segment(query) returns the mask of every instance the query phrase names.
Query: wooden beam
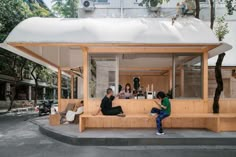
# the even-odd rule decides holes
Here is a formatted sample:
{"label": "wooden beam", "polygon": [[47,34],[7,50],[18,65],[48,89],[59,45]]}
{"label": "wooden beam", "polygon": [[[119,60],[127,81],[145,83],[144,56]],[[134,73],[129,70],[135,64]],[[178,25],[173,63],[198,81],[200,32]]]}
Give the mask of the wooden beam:
{"label": "wooden beam", "polygon": [[119,68],[119,71],[161,71],[165,70],[166,71],[170,69],[171,68],[166,67],[154,68],[150,68],[136,67],[123,67]]}
{"label": "wooden beam", "polygon": [[73,68],[71,67],[61,67],[61,70],[64,71],[69,71]]}
{"label": "wooden beam", "polygon": [[[235,69],[236,71],[236,66],[222,66],[222,69],[234,70]],[[208,66],[209,69],[215,69],[215,66]]]}
{"label": "wooden beam", "polygon": [[79,69],[83,67],[61,67],[61,70],[64,71],[78,70],[81,70]]}
{"label": "wooden beam", "polygon": [[163,75],[167,74],[169,72],[169,68],[168,70],[162,72],[159,74]]}
{"label": "wooden beam", "polygon": [[203,91],[203,97],[204,101],[207,101],[208,99],[208,51],[205,51],[203,54],[203,61],[202,66],[203,64],[202,71],[202,77],[203,83],[202,82],[203,89],[202,87]]}
{"label": "wooden beam", "polygon": [[163,75],[159,72],[138,72],[132,71],[134,72],[130,71],[131,72],[121,71],[123,72],[119,72],[119,76],[166,76],[164,75]]}
{"label": "wooden beam", "polygon": [[204,48],[203,49],[204,53],[206,50],[207,52],[221,45],[222,43],[218,45],[209,45]]}
{"label": "wooden beam", "polygon": [[15,46],[15,48],[19,49],[19,50],[24,52],[29,55],[46,63],[54,67],[59,68],[59,66],[55,64],[41,56],[26,48],[22,46]]}
{"label": "wooden beam", "polygon": [[202,48],[200,47],[184,47],[186,46],[180,47],[167,47],[169,46],[164,47],[160,46],[162,47],[90,47],[88,50],[89,53],[126,53],[124,54],[131,53],[202,53]]}
{"label": "wooden beam", "polygon": [[50,43],[44,42],[38,43],[26,42],[28,43],[14,42],[8,42],[7,44],[14,46],[62,46],[69,46],[86,47],[92,47],[96,46],[107,47],[113,47],[115,46],[124,47],[128,46],[126,47],[201,47],[202,49],[206,48],[210,46],[216,46],[216,47],[220,45],[221,44],[177,44],[159,43],[155,44],[143,43],[56,43],[58,42]]}
{"label": "wooden beam", "polygon": [[82,47],[84,48],[82,48],[83,56],[83,92],[84,108],[85,108],[84,112],[86,113],[88,109],[88,53],[87,48]]}
{"label": "wooden beam", "polygon": [[61,110],[61,106],[62,108],[61,103],[61,81],[62,83],[61,74],[61,70],[62,69],[58,68],[58,77],[57,81],[58,91],[58,106],[60,112]]}
{"label": "wooden beam", "polygon": [[74,74],[71,74],[71,85],[70,83],[71,89],[71,99],[74,99]]}

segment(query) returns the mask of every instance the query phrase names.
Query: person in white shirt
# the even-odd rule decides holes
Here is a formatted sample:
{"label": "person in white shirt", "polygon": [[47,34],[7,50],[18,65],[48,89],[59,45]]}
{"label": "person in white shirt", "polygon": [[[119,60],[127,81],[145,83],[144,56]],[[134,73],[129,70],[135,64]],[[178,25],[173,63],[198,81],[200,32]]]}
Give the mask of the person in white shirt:
{"label": "person in white shirt", "polygon": [[77,106],[76,104],[73,110],[71,110],[67,111],[66,116],[66,122],[63,124],[68,124],[69,122],[73,122],[75,120],[75,116],[78,115],[82,114],[84,112],[84,108],[83,99]]}

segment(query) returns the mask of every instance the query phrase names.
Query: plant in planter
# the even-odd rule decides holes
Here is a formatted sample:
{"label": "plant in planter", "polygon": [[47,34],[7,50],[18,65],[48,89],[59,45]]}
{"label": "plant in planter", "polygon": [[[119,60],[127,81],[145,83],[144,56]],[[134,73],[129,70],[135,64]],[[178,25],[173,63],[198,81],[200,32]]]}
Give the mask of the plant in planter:
{"label": "plant in planter", "polygon": [[146,5],[147,8],[149,8],[149,10],[153,11],[157,11],[158,10],[158,6],[164,3],[164,2],[168,2],[170,0],[142,0],[142,2],[138,4],[141,6]]}
{"label": "plant in planter", "polygon": [[229,33],[228,23],[225,22],[225,17],[226,15],[221,16],[223,17],[218,17],[216,20],[216,26],[214,27],[215,33],[219,40],[220,41],[222,41],[224,39],[225,35]]}

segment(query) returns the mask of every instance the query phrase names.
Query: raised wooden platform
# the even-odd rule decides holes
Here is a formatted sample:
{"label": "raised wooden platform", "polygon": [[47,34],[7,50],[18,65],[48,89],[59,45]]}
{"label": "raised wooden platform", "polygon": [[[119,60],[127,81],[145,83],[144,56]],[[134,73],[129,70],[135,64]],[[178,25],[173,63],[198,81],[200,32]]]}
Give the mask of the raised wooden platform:
{"label": "raised wooden platform", "polygon": [[[220,100],[220,114],[212,114],[212,100],[206,101],[199,99],[171,99],[172,107],[171,116],[163,121],[164,128],[191,128],[208,129],[216,132],[225,131],[236,131],[236,99],[224,99]],[[113,102],[114,106],[120,105],[127,116],[124,118],[113,116],[107,116],[99,115],[95,117],[91,114],[96,112],[100,105],[101,101],[100,99],[88,99],[88,105],[85,106],[85,114],[80,117],[80,132],[88,128],[156,128],[155,117],[149,115],[150,111],[152,107],[157,107],[153,100],[143,100],[127,99],[129,100],[119,99]],[[69,103],[78,103],[80,99],[65,99],[60,101],[62,104],[61,109],[63,109]]]}
{"label": "raised wooden platform", "polygon": [[[231,127],[232,123],[232,122],[236,120],[236,114],[218,114],[205,113],[201,114],[173,114],[162,122],[165,128],[192,128],[207,129],[215,132],[226,131],[236,131],[236,127],[235,126]],[[107,116],[101,115],[93,116],[90,114],[85,114],[80,116],[80,123],[79,128],[81,133],[82,132],[87,128],[156,128],[156,122],[155,120],[156,116],[152,116],[148,114],[134,114],[126,115],[126,117],[111,116]]]}

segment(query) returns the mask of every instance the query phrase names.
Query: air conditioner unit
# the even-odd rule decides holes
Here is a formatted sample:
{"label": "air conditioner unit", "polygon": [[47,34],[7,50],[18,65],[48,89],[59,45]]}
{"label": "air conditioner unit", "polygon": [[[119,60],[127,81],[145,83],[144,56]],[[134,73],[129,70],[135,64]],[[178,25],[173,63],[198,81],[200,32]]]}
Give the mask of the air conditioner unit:
{"label": "air conditioner unit", "polygon": [[93,11],[95,8],[95,4],[94,0],[84,0],[82,1],[83,5],[83,9],[86,11]]}

